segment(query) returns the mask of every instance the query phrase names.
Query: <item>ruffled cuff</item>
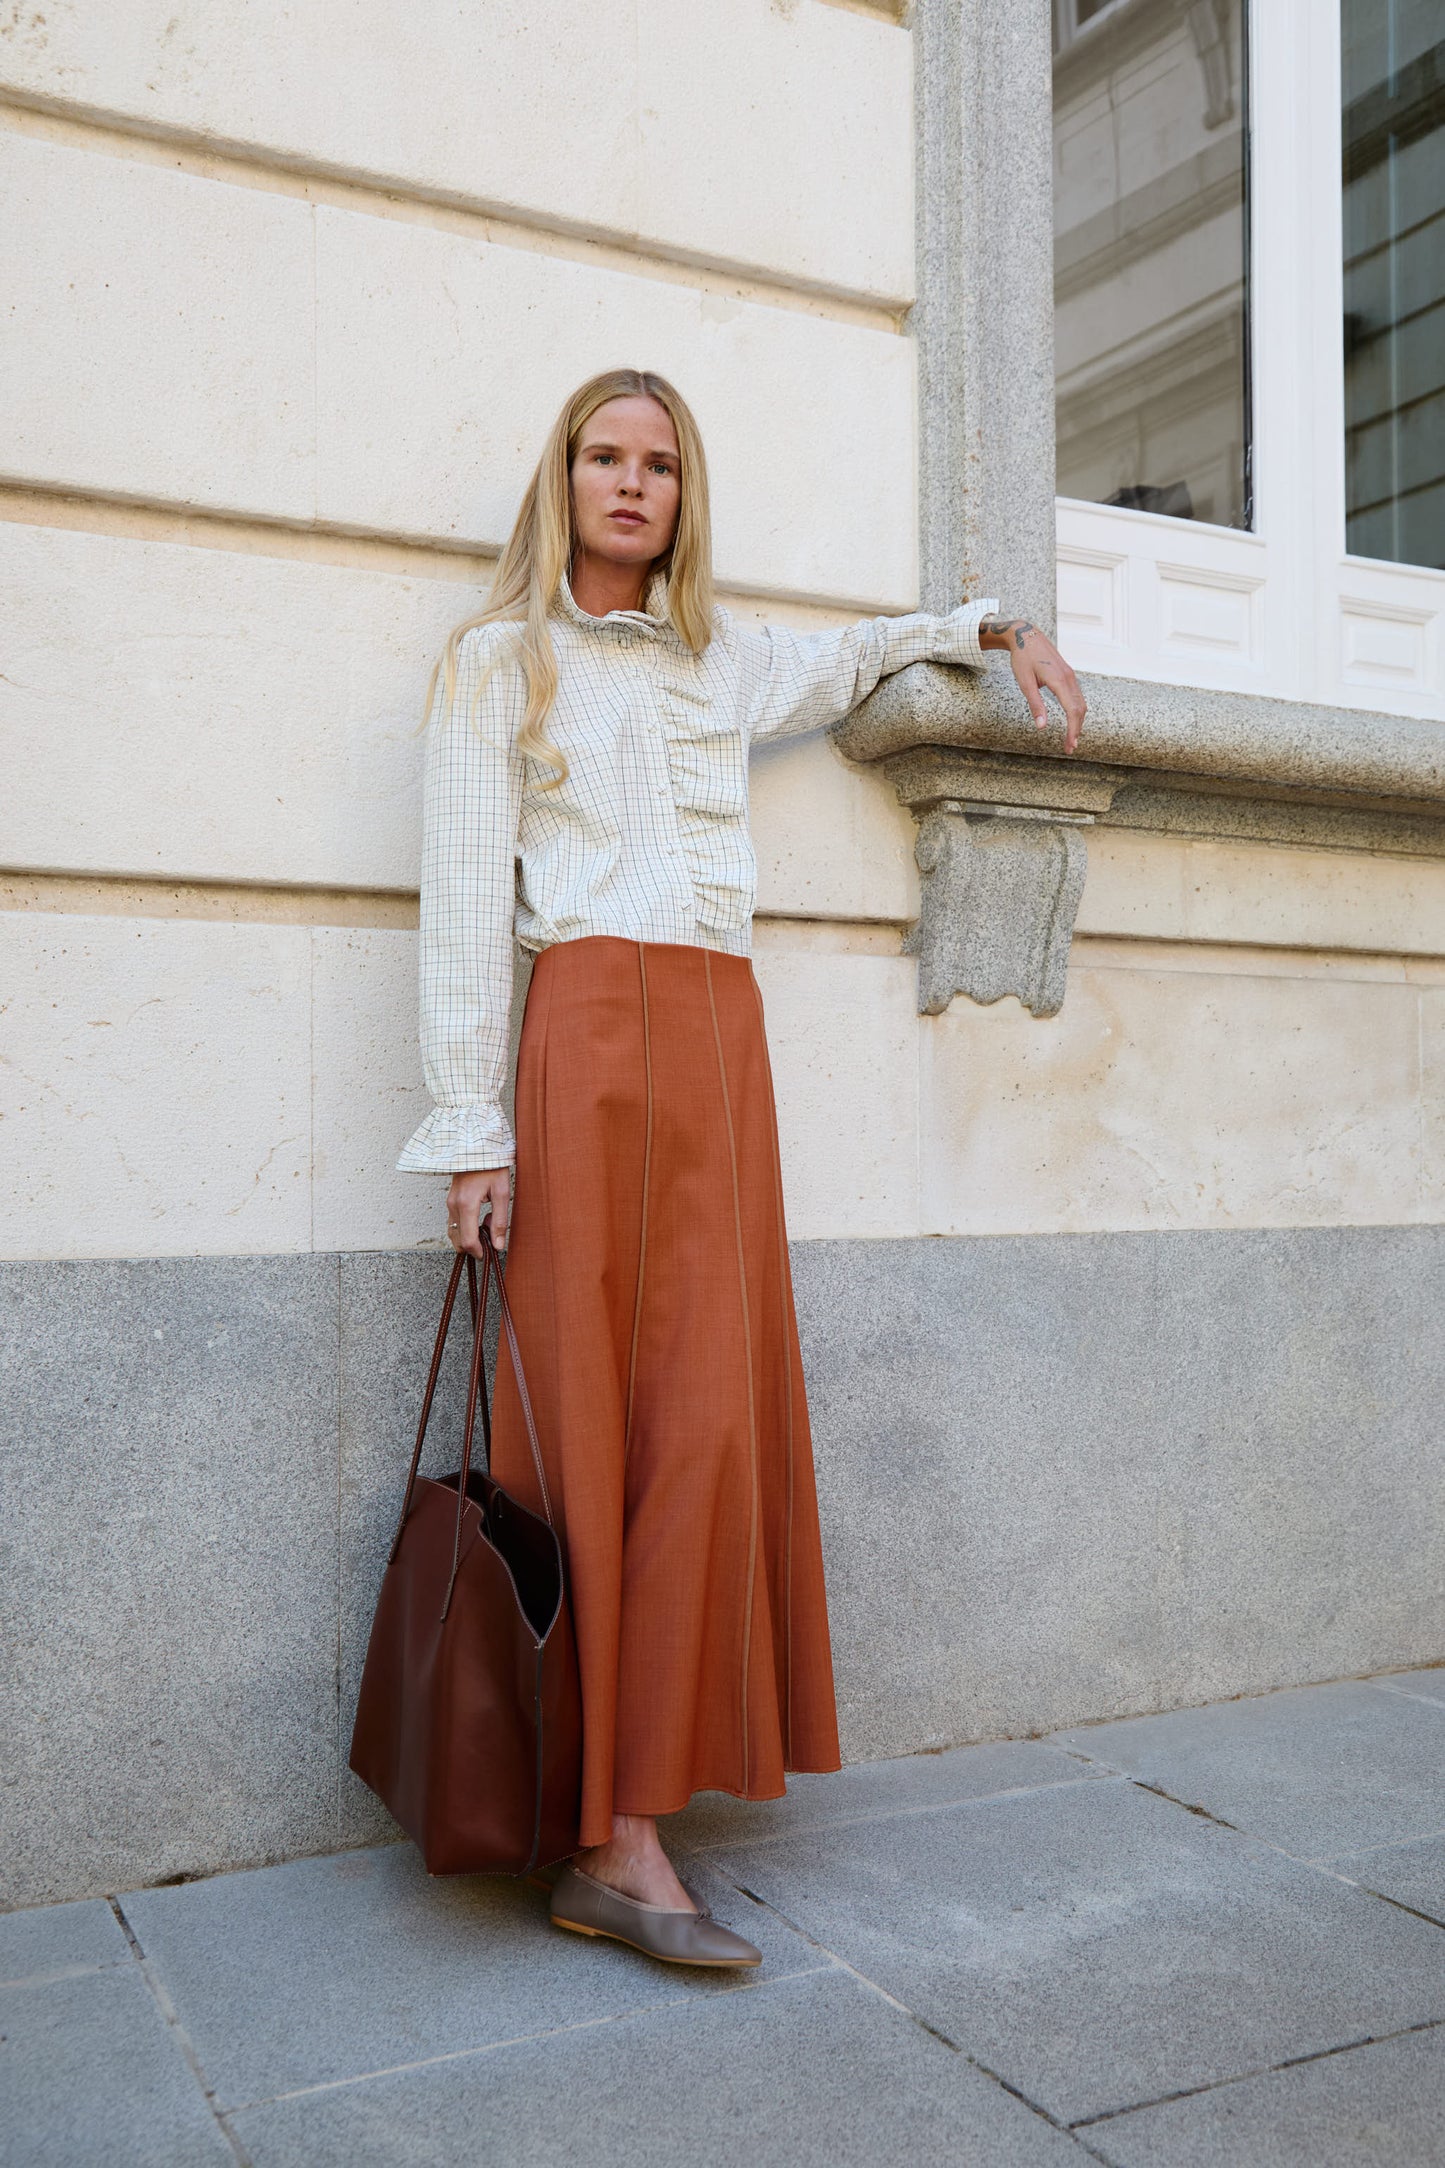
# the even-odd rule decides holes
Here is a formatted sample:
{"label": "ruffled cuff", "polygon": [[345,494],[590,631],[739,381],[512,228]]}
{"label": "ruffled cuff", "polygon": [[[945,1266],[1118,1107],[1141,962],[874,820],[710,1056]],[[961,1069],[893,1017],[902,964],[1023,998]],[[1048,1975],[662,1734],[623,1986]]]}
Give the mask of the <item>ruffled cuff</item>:
{"label": "ruffled cuff", "polygon": [[515,1161],[515,1144],[511,1128],[501,1107],[474,1101],[463,1106],[438,1106],[429,1113],[408,1141],[396,1164],[398,1171],[425,1173],[457,1173],[511,1166]]}
{"label": "ruffled cuff", "polygon": [[979,627],[985,617],[998,614],[999,606],[997,599],[987,598],[963,605],[939,620],[939,644],[934,648],[933,659],[978,668],[984,665],[984,653],[979,644]]}

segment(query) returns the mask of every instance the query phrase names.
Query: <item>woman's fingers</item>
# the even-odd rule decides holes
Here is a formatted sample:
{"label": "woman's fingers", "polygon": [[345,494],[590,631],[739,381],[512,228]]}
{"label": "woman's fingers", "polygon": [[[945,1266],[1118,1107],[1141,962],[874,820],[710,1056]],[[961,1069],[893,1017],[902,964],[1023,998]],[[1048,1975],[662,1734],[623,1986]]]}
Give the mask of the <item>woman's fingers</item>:
{"label": "woman's fingers", "polygon": [[504,1169],[492,1177],[491,1203],[491,1237],[494,1247],[499,1251],[505,1250],[508,1241],[511,1209],[511,1185],[509,1173]]}
{"label": "woman's fingers", "polygon": [[1012,659],[1015,677],[1038,729],[1046,728],[1048,718],[1047,711],[1040,686],[1040,677],[1032,659],[1023,654],[1016,654]]}
{"label": "woman's fingers", "polygon": [[448,1238],[452,1248],[480,1258],[479,1223],[481,1199],[475,1189],[469,1186],[456,1193],[455,1186],[448,1194]]}
{"label": "woman's fingers", "polygon": [[1086,703],[1076,677],[1071,668],[1060,658],[1056,664],[1042,666],[1039,677],[1057,700],[1065,718],[1065,750],[1072,753],[1079,740],[1086,711]]}
{"label": "woman's fingers", "polygon": [[510,1169],[482,1170],[454,1175],[447,1191],[447,1236],[452,1247],[479,1259],[484,1255],[481,1222],[490,1202],[492,1213],[491,1241],[498,1250],[505,1248],[510,1217],[511,1180]]}
{"label": "woman's fingers", "polygon": [[1014,651],[1010,657],[1014,675],[1038,730],[1047,727],[1049,716],[1043,693],[1046,688],[1062,709],[1065,725],[1065,750],[1071,754],[1078,744],[1086,711],[1086,704],[1074,672],[1064,659],[1041,634],[1035,632],[1024,649]]}

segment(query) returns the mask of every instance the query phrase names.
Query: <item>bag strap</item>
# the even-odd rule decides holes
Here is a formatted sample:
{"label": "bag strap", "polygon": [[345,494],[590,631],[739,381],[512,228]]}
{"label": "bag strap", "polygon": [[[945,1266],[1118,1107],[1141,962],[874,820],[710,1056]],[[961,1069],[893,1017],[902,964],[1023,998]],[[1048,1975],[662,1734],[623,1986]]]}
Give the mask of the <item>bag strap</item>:
{"label": "bag strap", "polygon": [[464,1254],[458,1251],[450,1277],[439,1322],[399,1519],[388,1555],[388,1563],[394,1561],[411,1507],[415,1484],[443,1356],[465,1259]]}
{"label": "bag strap", "polygon": [[555,1527],[536,1425],[501,1263],[489,1242],[483,1250],[480,1302],[478,1298],[476,1261],[467,1253],[458,1252],[451,1272],[436,1337],[398,1523],[387,1559],[395,1559],[411,1505],[440,1370],[464,1265],[467,1272],[473,1343],[469,1373],[452,1572],[442,1613],[445,1618],[459,1564],[462,1527],[473,1450],[477,1409],[480,1401],[484,1436],[485,1466],[490,1473],[491,1427],[484,1363],[484,1332],[489,1295],[494,1276],[498,1300],[543,1509],[548,1526]]}
{"label": "bag strap", "polygon": [[[470,1306],[473,1322],[473,1345],[469,1373],[461,1469],[458,1480],[453,1559],[440,1616],[443,1623],[447,1616],[460,1562],[462,1536],[479,1395],[485,1410],[484,1325],[492,1275],[491,1245],[488,1240],[483,1252],[483,1281],[479,1308],[477,1300],[475,1261],[466,1253]],[[488,1421],[486,1428],[489,1470],[490,1426]]]}
{"label": "bag strap", "polygon": [[514,1377],[522,1410],[544,1515],[549,1525],[553,1527],[553,1516],[533,1410],[526,1381],[510,1303],[506,1292],[504,1263],[493,1255],[488,1259],[495,1274],[498,1303],[511,1357]]}

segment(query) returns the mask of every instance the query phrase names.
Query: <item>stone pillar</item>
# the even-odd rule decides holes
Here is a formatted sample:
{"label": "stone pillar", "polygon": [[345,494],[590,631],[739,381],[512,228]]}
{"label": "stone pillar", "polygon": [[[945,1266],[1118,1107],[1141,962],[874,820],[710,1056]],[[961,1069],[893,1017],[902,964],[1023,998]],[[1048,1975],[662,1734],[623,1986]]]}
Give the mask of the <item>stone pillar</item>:
{"label": "stone pillar", "polygon": [[[1051,59],[1050,10],[1041,0],[920,0],[915,14],[918,297],[912,320],[918,348],[920,395],[920,584],[923,606],[941,611],[984,594],[1052,629],[1055,613]],[[935,790],[921,774],[893,777],[921,823],[916,855],[923,875],[923,908],[909,943],[919,960],[919,1008],[939,1014],[957,992],[986,1003],[1013,992],[1037,1015],[1055,1014],[1062,1001],[1070,934],[1084,879],[1086,807],[1071,811],[1067,788],[1055,809],[1031,802],[1026,808]]]}
{"label": "stone pillar", "polygon": [[911,318],[918,349],[920,398],[920,575],[923,606],[944,611],[965,598],[996,594],[1003,608],[1053,628],[1055,597],[1051,31],[1049,0],[918,0],[915,18],[918,299]]}

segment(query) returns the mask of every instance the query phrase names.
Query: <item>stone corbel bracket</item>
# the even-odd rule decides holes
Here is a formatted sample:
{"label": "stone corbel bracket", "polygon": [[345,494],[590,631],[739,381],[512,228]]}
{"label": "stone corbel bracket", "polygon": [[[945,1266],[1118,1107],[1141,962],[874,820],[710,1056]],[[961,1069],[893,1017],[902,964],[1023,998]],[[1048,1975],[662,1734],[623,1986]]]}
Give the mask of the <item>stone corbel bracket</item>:
{"label": "stone corbel bracket", "polygon": [[1032,768],[1019,761],[922,746],[884,762],[885,773],[920,824],[915,854],[922,878],[921,913],[904,946],[917,957],[919,1013],[941,1014],[958,993],[985,1005],[1012,994],[1037,1017],[1054,1016],[1063,1004],[1072,931],[1086,876],[1086,828],[1108,808],[1123,778],[1092,767]]}
{"label": "stone corbel bracket", "polygon": [[919,960],[919,1010],[939,1014],[957,992],[986,1004],[1012,992],[1037,1016],[1053,1015],[1062,1003],[1071,935],[1086,872],[1086,832],[1092,823],[1198,835],[1232,835],[1281,843],[1445,857],[1445,732],[1437,721],[1091,675],[1080,678],[1088,703],[1088,763],[1061,756],[1056,727],[1043,736],[1020,719],[1016,687],[1005,675],[924,663],[893,674],[834,731],[835,743],[850,760],[880,765],[921,825],[916,853],[923,878],[922,909],[908,944]]}

